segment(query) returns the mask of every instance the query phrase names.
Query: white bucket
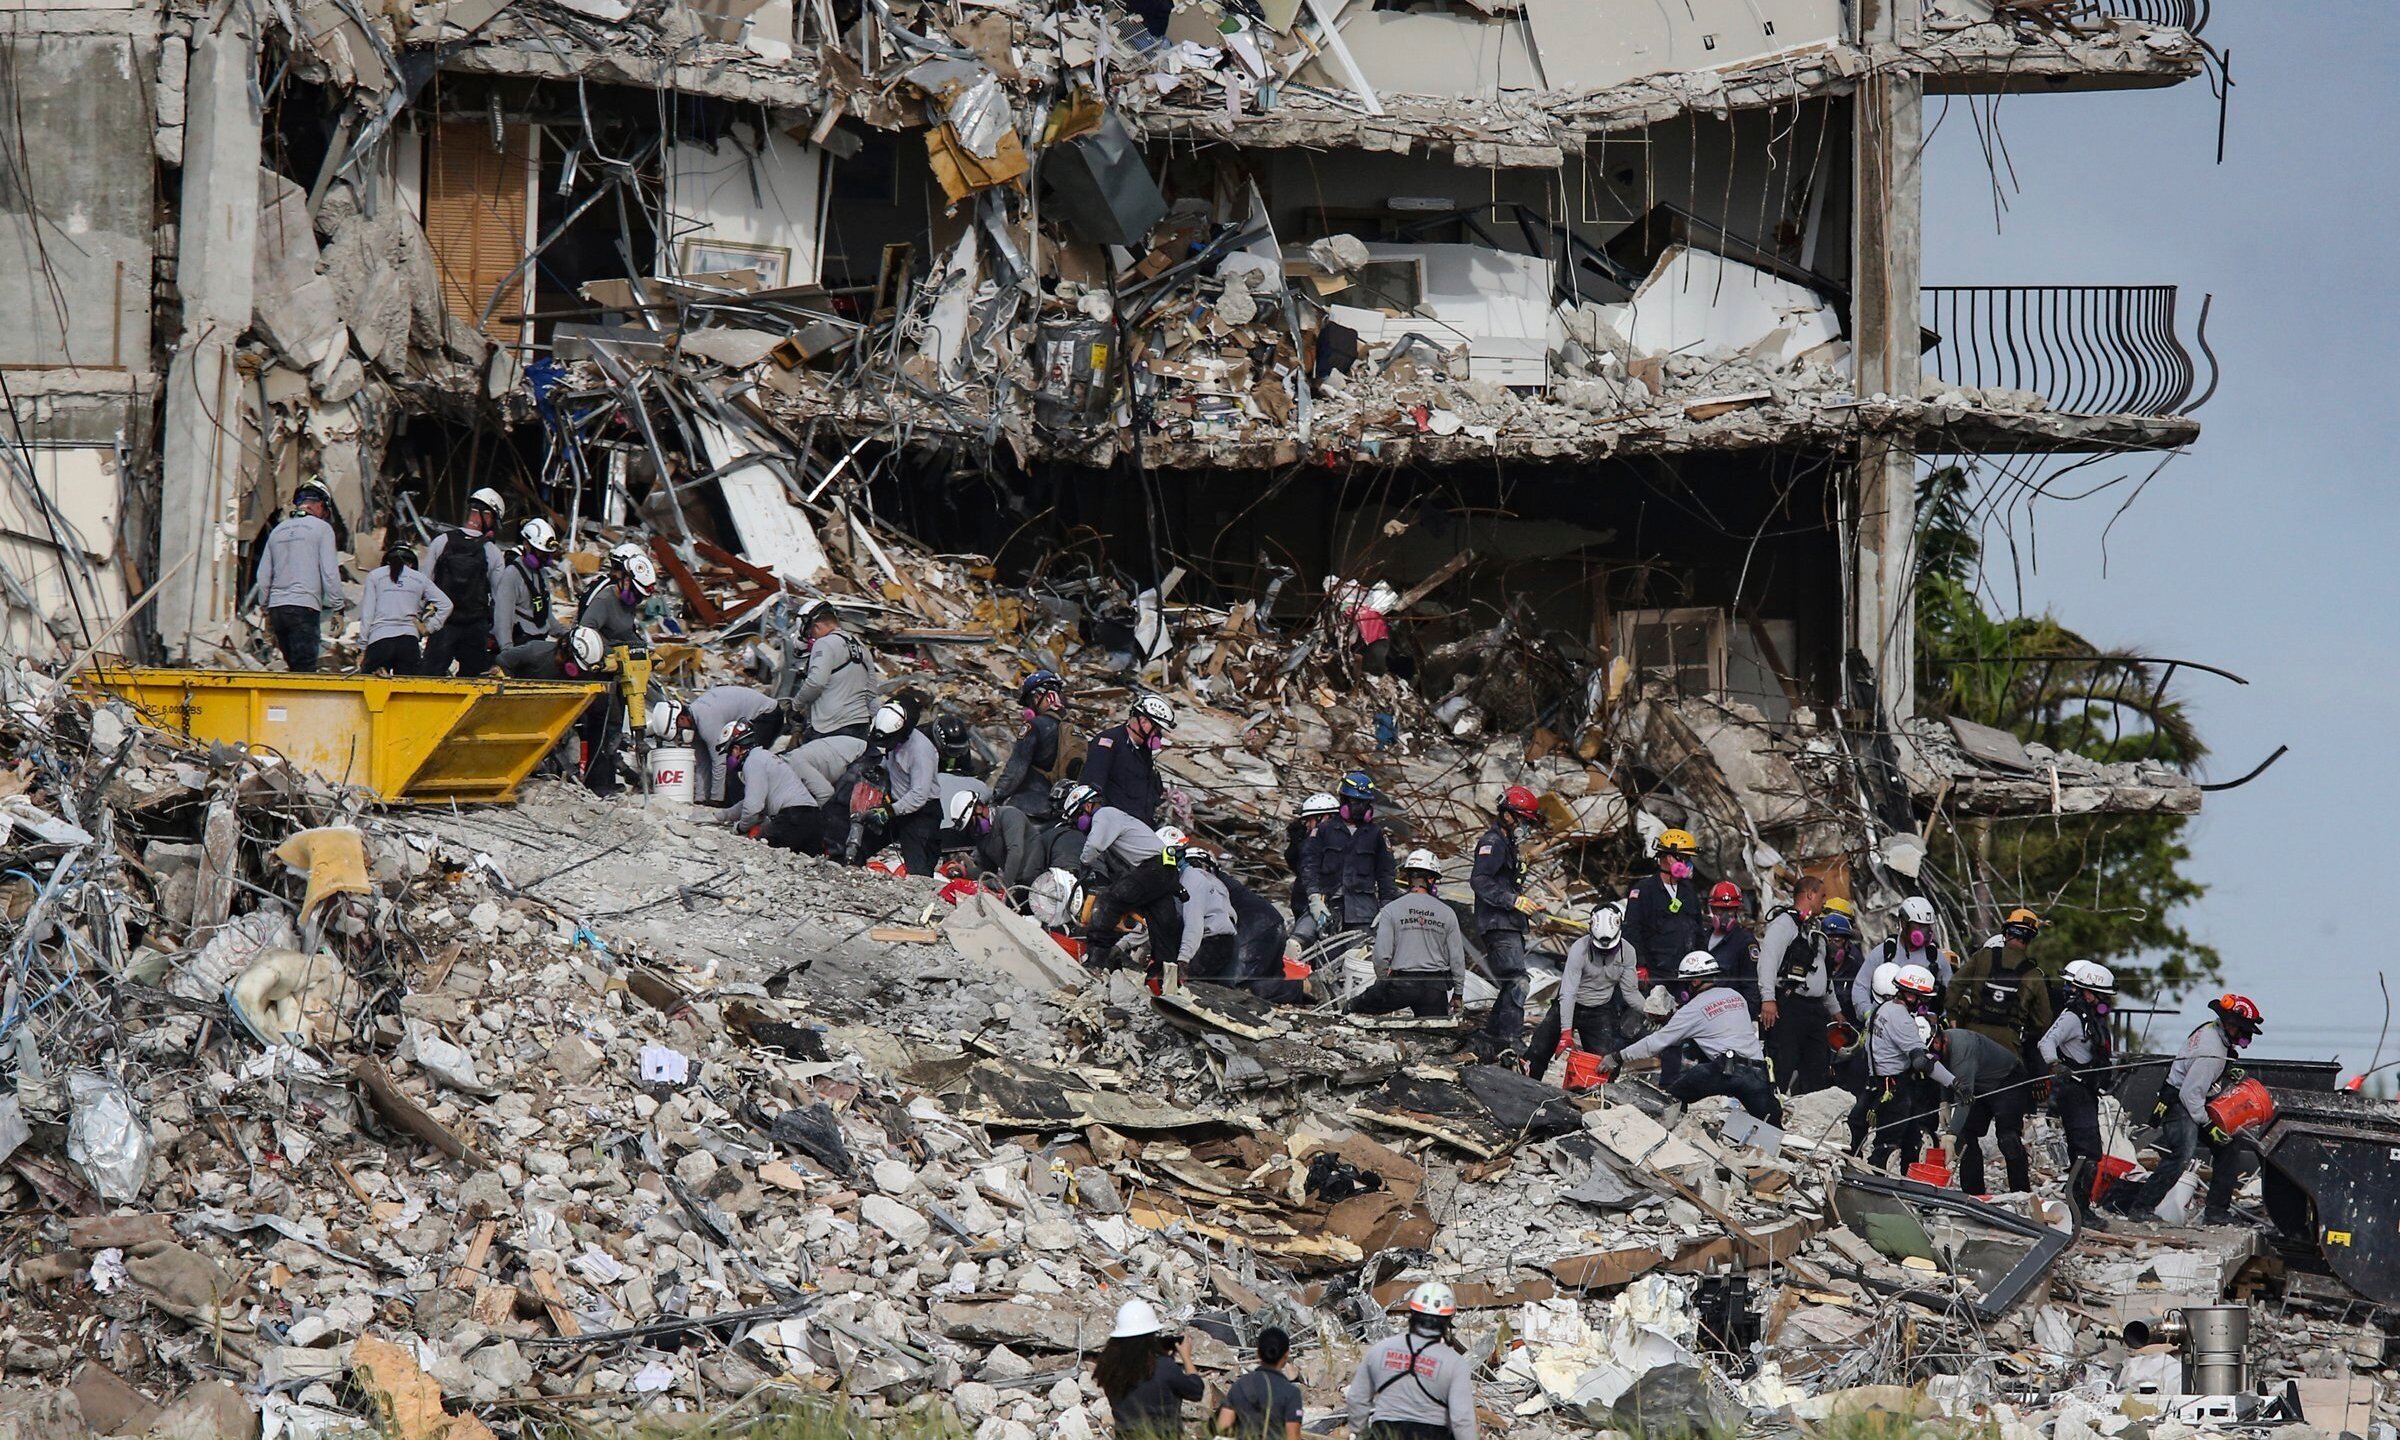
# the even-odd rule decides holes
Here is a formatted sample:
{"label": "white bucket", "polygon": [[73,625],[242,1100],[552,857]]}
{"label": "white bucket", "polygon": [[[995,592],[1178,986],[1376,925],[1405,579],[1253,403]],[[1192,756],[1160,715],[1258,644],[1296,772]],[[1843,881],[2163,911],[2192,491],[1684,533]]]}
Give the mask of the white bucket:
{"label": "white bucket", "polygon": [[655,800],[689,805],[694,800],[697,753],[692,747],[659,747],[649,752],[648,765],[651,797]]}

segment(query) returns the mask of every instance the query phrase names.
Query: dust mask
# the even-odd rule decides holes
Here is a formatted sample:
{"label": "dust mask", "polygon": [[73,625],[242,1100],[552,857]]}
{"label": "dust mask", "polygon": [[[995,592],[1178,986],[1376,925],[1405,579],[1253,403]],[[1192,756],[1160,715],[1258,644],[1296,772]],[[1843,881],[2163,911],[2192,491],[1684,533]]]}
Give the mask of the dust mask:
{"label": "dust mask", "polygon": [[1909,950],[1920,950],[1926,948],[1930,940],[1929,932],[1922,927],[1908,929],[1905,936],[1905,943]]}
{"label": "dust mask", "polygon": [[1689,878],[1694,872],[1691,864],[1680,859],[1670,858],[1664,864],[1664,871],[1669,879],[1678,881]]}
{"label": "dust mask", "polygon": [[1167,745],[1167,739],[1163,733],[1154,733],[1145,740],[1146,748],[1152,752],[1162,751]]}

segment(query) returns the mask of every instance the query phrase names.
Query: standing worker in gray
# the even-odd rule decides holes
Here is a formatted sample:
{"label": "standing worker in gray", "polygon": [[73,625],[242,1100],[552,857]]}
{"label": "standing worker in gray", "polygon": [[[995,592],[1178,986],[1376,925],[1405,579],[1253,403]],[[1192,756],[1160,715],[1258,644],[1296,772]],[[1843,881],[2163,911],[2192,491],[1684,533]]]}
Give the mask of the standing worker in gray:
{"label": "standing worker in gray", "polygon": [[270,631],[291,673],[315,673],[319,666],[322,612],[340,609],[343,603],[335,532],[329,520],[330,496],[320,485],[306,484],[297,489],[295,513],[278,523],[266,536],[257,567],[255,581],[244,608],[263,606]]}
{"label": "standing worker in gray", "polygon": [[1374,921],[1372,954],[1377,980],[1351,1002],[1349,1009],[1353,1014],[1380,1015],[1406,1009],[1418,1018],[1435,1018],[1459,1012],[1467,970],[1465,941],[1455,912],[1434,893],[1439,880],[1439,862],[1428,849],[1413,850],[1398,866],[1398,877],[1407,889],[1379,911]]}
{"label": "standing worker in gray", "polygon": [[1473,1386],[1474,1363],[1452,1342],[1451,1327],[1457,1303],[1449,1285],[1429,1280],[1417,1286],[1407,1298],[1407,1327],[1366,1349],[1346,1393],[1350,1434],[1363,1440],[1477,1440],[1478,1429]]}

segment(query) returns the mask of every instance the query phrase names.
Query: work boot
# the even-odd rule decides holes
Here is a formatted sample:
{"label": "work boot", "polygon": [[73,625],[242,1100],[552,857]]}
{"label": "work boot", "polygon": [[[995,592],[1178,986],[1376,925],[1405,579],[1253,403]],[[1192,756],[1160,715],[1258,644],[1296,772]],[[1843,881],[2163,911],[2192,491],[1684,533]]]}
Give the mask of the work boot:
{"label": "work boot", "polygon": [[2088,1228],[2105,1234],[2110,1228],[2109,1223],[2089,1199],[2094,1178],[2097,1172],[2094,1164],[2087,1160],[2073,1164],[2065,1181],[2066,1198],[2078,1228]]}

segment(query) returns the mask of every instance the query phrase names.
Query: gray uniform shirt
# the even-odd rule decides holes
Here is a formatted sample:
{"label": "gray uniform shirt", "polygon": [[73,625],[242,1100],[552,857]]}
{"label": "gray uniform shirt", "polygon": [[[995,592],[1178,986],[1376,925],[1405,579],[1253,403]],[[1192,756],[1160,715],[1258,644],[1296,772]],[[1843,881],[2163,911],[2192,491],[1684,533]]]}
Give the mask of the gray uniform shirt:
{"label": "gray uniform shirt", "polygon": [[721,800],[725,786],[725,772],[716,747],[726,724],[749,720],[774,708],[774,701],[766,692],[745,686],[725,685],[705,689],[690,698],[686,711],[693,723],[693,742],[701,763],[699,771],[702,778],[698,798],[705,800]]}
{"label": "gray uniform shirt", "polygon": [[1659,1029],[1623,1049],[1620,1058],[1628,1062],[1653,1056],[1689,1039],[1710,1059],[1729,1052],[1752,1060],[1763,1060],[1764,1053],[1758,1029],[1741,992],[1728,986],[1712,986],[1679,1007]]}
{"label": "gray uniform shirt", "polygon": [[[1866,1046],[1870,1076],[1886,1078],[1910,1073],[1918,1056],[1926,1053],[1926,1047],[1920,1039],[1915,1014],[1895,998],[1883,1002],[1868,1016]],[[1933,1079],[1946,1086],[1954,1082],[1955,1076],[1937,1061],[1932,1068]]]}
{"label": "gray uniform shirt", "polygon": [[825,736],[810,741],[789,752],[787,758],[791,767],[808,791],[812,803],[821,805],[829,802],[840,776],[865,749],[867,742],[848,736]]}
{"label": "gray uniform shirt", "polygon": [[869,724],[877,706],[877,672],[868,647],[854,638],[837,630],[811,645],[803,675],[792,697],[795,708],[804,714],[808,731],[813,735]]}
{"label": "gray uniform shirt", "polygon": [[1112,807],[1102,806],[1094,812],[1081,847],[1081,859],[1087,872],[1105,860],[1112,876],[1124,873],[1148,860],[1161,858],[1165,845],[1157,831],[1134,817]]}
{"label": "gray uniform shirt", "polygon": [[2212,1021],[2194,1031],[2187,1039],[2166,1073],[2165,1088],[2180,1097],[2184,1109],[2203,1129],[2211,1124],[2206,1107],[2210,1091],[2222,1077],[2232,1056],[2232,1051],[2220,1025]]}
{"label": "gray uniform shirt", "polygon": [[398,580],[392,579],[389,565],[372,570],[363,582],[360,615],[362,643],[370,645],[381,640],[419,634],[418,615],[426,604],[434,608],[428,629],[439,630],[454,608],[448,596],[419,570],[402,569]]}
{"label": "gray uniform shirt", "polygon": [[1769,924],[1759,944],[1756,974],[1761,1001],[1783,1003],[1796,997],[1825,998],[1830,991],[1822,946],[1817,947],[1814,958],[1804,975],[1788,984],[1780,979],[1785,948],[1794,943],[1808,943],[1802,931],[1803,925],[1813,925],[1813,919],[1804,922],[1794,911],[1784,911]]}
{"label": "gray uniform shirt", "polygon": [[2090,1064],[2098,1058],[2090,1042],[2080,1015],[2075,1009],[2061,1007],[2049,1028],[2037,1041],[2037,1052],[2045,1063],[2054,1064],[2062,1059],[2075,1064]]}
{"label": "gray uniform shirt", "polygon": [[737,829],[744,829],[769,819],[786,808],[811,804],[804,789],[782,758],[761,747],[754,747],[747,753],[742,766],[743,798],[738,807],[729,807],[731,825]]}
{"label": "gray uniform shirt", "polygon": [[643,642],[635,607],[627,605],[616,587],[603,580],[592,591],[580,611],[578,624],[596,630],[609,648],[621,646],[639,648]]}
{"label": "gray uniform shirt", "polygon": [[887,756],[886,767],[892,793],[891,808],[895,816],[911,814],[937,804],[940,797],[939,774],[940,754],[932,739],[921,730],[912,730]]}
{"label": "gray uniform shirt", "polygon": [[536,586],[547,586],[546,578],[528,570],[521,562],[511,561],[504,564],[493,586],[493,636],[502,647],[515,644],[520,633],[530,638],[561,633],[564,628],[554,612],[545,619],[537,613],[533,601]]}
{"label": "gray uniform shirt", "polygon": [[1463,990],[1466,974],[1466,947],[1456,914],[1447,903],[1422,891],[1410,890],[1380,909],[1374,922],[1373,961],[1378,978],[1391,975],[1424,976],[1448,973],[1454,990]]}
{"label": "gray uniform shirt", "polygon": [[1234,935],[1238,927],[1229,892],[1221,880],[1201,866],[1185,866],[1180,873],[1183,897],[1180,908],[1182,930],[1177,961],[1188,964],[1205,938],[1215,935]]}
{"label": "gray uniform shirt", "polygon": [[1638,1011],[1643,1003],[1637,975],[1637,961],[1632,945],[1621,941],[1609,950],[1596,956],[1593,940],[1588,935],[1575,941],[1567,953],[1556,1000],[1562,1035],[1572,1030],[1578,999],[1587,994],[1596,995],[1604,1005],[1612,996],[1630,1010]]}
{"label": "gray uniform shirt", "polygon": [[266,607],[299,606],[322,610],[336,607],[342,600],[335,532],[329,521],[304,513],[283,520],[267,534],[260,556],[252,595]]}
{"label": "gray uniform shirt", "polygon": [[1446,1343],[1415,1338],[1404,1332],[1379,1341],[1367,1349],[1346,1392],[1351,1435],[1366,1436],[1373,1422],[1447,1427],[1454,1440],[1478,1440],[1471,1363]]}
{"label": "gray uniform shirt", "polygon": [[[2027,1078],[2022,1060],[2014,1051],[1978,1032],[1955,1027],[1945,1032],[1945,1067],[1952,1073],[1953,1098],[1972,1101],[2014,1084],[2023,1084]],[[1953,1134],[1963,1119],[1964,1105],[1953,1119]]]}

